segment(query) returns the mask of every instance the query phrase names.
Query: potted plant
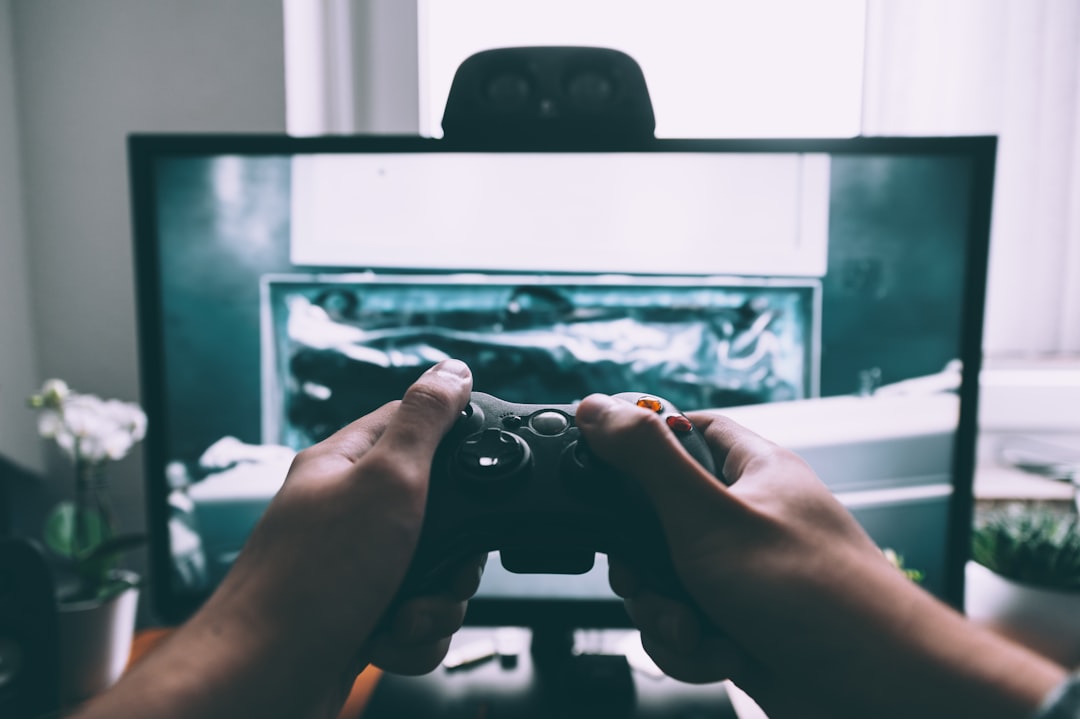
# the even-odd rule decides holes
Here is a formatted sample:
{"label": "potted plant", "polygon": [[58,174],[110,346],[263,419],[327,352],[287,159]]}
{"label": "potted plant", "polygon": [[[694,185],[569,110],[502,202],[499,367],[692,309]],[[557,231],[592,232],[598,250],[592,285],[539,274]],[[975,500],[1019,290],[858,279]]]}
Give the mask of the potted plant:
{"label": "potted plant", "polygon": [[110,686],[121,675],[128,658],[135,625],[139,577],[118,567],[119,554],[143,543],[143,535],[117,533],[111,507],[108,480],[109,463],[122,460],[145,435],[147,417],[138,405],[76,392],[60,379],[50,379],[28,400],[31,407],[37,410],[39,435],[54,442],[71,463],[74,482],[74,499],[58,503],[47,516],[42,537],[51,551],[57,571],[57,592],[61,666],[61,690],[65,703],[77,703]]}
{"label": "potted plant", "polygon": [[967,564],[965,610],[969,617],[1015,639],[1037,651],[1068,666],[1080,664],[1080,523],[1074,511],[1038,504],[1015,504],[1005,508],[981,513],[974,526],[971,561]]}

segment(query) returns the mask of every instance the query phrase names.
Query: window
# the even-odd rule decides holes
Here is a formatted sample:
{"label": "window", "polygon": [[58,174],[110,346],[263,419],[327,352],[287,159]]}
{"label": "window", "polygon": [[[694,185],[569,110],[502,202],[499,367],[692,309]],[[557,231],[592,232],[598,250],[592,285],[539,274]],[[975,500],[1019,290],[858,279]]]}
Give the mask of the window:
{"label": "window", "polygon": [[[639,60],[651,90],[659,136],[738,137],[995,134],[1000,137],[985,341],[988,356],[1034,358],[1080,354],[1080,4],[1037,0],[906,0],[902,4],[880,0],[773,0],[751,3],[732,0],[420,0],[285,0],[291,131],[302,133],[391,131],[439,136],[442,109],[454,71],[466,56],[485,48],[534,44],[587,44],[619,48]],[[291,118],[298,102],[310,112],[303,128]],[[293,76],[306,60],[308,71]]]}

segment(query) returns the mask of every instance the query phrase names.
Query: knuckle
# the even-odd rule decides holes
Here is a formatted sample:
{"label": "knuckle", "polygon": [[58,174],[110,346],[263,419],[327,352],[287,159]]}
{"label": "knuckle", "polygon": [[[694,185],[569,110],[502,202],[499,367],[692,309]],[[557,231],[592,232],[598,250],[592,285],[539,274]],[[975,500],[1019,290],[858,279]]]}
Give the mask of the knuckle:
{"label": "knuckle", "polygon": [[806,468],[807,466],[804,460],[795,453],[771,442],[768,446],[748,457],[743,468],[744,472],[758,472],[787,471]]}
{"label": "knuckle", "polygon": [[417,381],[407,390],[403,401],[417,408],[422,409],[438,414],[448,414],[456,411],[456,399],[448,389],[434,382]]}
{"label": "knuckle", "polygon": [[659,437],[667,437],[668,431],[661,418],[658,414],[645,410],[629,412],[625,432],[631,440],[646,442]]}
{"label": "knuckle", "polygon": [[415,485],[422,479],[420,467],[417,463],[377,447],[369,452],[362,460],[365,475],[370,481],[389,482],[395,484]]}
{"label": "knuckle", "polygon": [[319,456],[320,452],[317,445],[312,445],[296,453],[290,465],[289,474],[300,471],[306,466],[312,463],[315,458]]}

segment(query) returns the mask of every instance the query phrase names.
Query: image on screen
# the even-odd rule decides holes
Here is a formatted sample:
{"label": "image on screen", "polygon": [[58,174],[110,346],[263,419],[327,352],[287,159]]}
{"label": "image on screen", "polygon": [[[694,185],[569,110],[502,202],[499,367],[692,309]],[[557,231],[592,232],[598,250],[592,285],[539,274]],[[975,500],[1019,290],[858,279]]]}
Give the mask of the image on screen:
{"label": "image on screen", "polygon": [[[475,389],[513,402],[571,404],[593,392],[639,391],[664,397],[684,411],[715,408],[801,454],[882,546],[896,550],[936,594],[948,594],[952,524],[971,479],[958,476],[964,369],[971,333],[978,329],[971,296],[981,283],[986,185],[975,153],[958,152],[947,141],[860,145],[857,141],[747,148],[686,141],[618,152],[446,152],[434,141],[367,142],[343,152],[284,138],[257,153],[221,138],[176,148],[151,136],[139,147],[146,186],[135,190],[143,369],[152,429],[148,461],[158,502],[155,533],[158,593],[198,601],[222,579],[283,480],[295,453],[402,393],[421,372],[445,357],[458,357],[473,367]],[[475,606],[482,622],[485,602],[613,602],[602,554],[592,571],[580,576],[512,574],[491,558]]]}

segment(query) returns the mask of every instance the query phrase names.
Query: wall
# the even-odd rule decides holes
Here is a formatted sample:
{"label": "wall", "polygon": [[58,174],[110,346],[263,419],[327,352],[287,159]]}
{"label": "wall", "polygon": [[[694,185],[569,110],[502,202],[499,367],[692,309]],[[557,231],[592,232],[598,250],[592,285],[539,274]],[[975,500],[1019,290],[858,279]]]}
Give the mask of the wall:
{"label": "wall", "polygon": [[43,447],[36,434],[33,415],[25,408],[25,398],[40,381],[37,367],[28,278],[27,244],[23,211],[23,196],[20,180],[19,132],[16,108],[16,77],[13,67],[14,52],[10,0],[0,0],[0,454],[30,469],[43,470]]}
{"label": "wall", "polygon": [[[73,3],[67,0],[4,0],[10,3],[20,134],[31,300],[34,306],[39,376],[60,376],[80,390],[127,399],[139,399],[134,296],[125,139],[133,131],[285,131],[283,20],[281,3],[264,0],[96,0]],[[125,460],[113,470],[117,514],[122,528],[136,530],[144,526],[140,455]],[[67,491],[65,468],[51,452],[49,458],[59,490]],[[0,74],[0,109],[9,105],[3,102],[4,83]]]}

